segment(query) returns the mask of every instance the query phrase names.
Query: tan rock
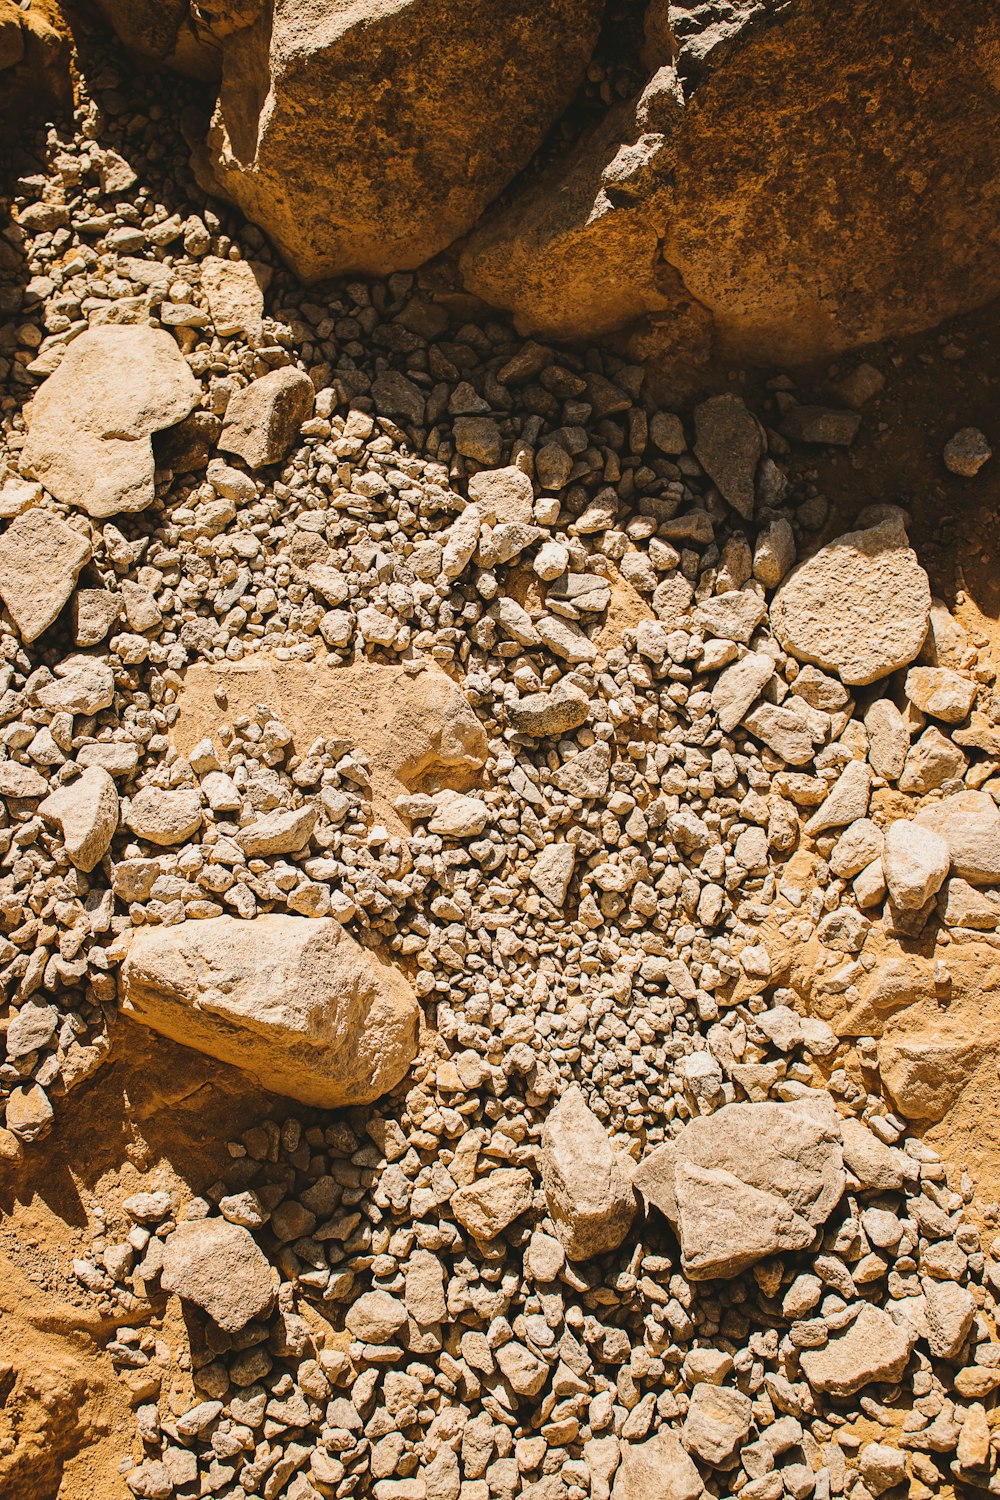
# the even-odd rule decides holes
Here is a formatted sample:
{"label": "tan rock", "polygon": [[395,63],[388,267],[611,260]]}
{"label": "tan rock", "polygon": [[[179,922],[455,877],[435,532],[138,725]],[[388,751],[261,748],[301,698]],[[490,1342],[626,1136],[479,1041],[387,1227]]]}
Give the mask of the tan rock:
{"label": "tan rock", "polygon": [[735,1464],[740,1450],[747,1440],[753,1416],[752,1402],[744,1392],[729,1387],[717,1386],[702,1382],[694,1387],[682,1431],[685,1448],[716,1469],[729,1469]]}
{"label": "tan rock", "polygon": [[[934,326],[948,313],[982,304],[994,295],[997,255],[965,232],[971,204],[987,205],[996,191],[997,165],[987,146],[993,111],[993,86],[983,84],[982,59],[999,45],[1000,18],[969,31],[963,0],[916,5],[897,17],[890,50],[877,12],[864,0],[846,0],[833,27],[824,4],[797,5],[784,12],[778,26],[762,25],[756,4],[719,8],[659,7],[681,40],[680,76],[663,53],[648,62],[663,65],[639,98],[611,109],[581,143],[489,213],[462,250],[464,284],[479,297],[511,310],[520,330],[558,338],[584,338],[633,324],[635,351],[659,350],[664,360],[715,344],[726,357],[795,364],[888,336]],[[860,60],[873,97],[879,98],[878,156],[864,159],[840,127],[839,110]],[[968,100],[978,144],[969,155],[966,130],[952,110],[956,90]],[[920,157],[922,174],[901,188],[890,162]],[[921,48],[929,26],[944,39],[936,57]],[[824,210],[832,191],[837,204],[837,230]],[[914,62],[903,74],[896,65],[897,47]],[[934,224],[926,224],[926,194],[935,202]]]}
{"label": "tan rock", "polygon": [[628,1234],[638,1206],[632,1186],[633,1162],[613,1148],[601,1123],[587,1105],[581,1090],[575,1086],[568,1089],[549,1113],[543,1127],[541,1147],[542,1180],[549,1211],[569,1259],[584,1260],[617,1248]]}
{"label": "tan rock", "polygon": [[889,893],[895,905],[905,910],[920,910],[941,887],[947,876],[950,864],[950,854],[946,840],[931,829],[901,819],[891,824],[886,834],[882,862]]}
{"label": "tan rock", "polygon": [[530,1172],[521,1168],[498,1168],[460,1189],[451,1198],[451,1208],[460,1224],[477,1239],[490,1239],[498,1235],[516,1218],[531,1206],[533,1185]]}
{"label": "tan rock", "polygon": [[261,338],[265,287],[271,269],[244,261],[235,261],[207,255],[200,263],[200,276],[216,333],[221,337],[228,337],[241,332],[256,340]]}
{"label": "tan rock", "polygon": [[731,393],[709,398],[694,409],[696,434],[695,455],[726,501],[744,518],[751,519],[756,501],[754,483],[757,465],[766,450],[763,430],[740,396]]}
{"label": "tan rock", "polygon": [[166,790],[151,786],[142,789],[131,798],[125,817],[126,824],[137,836],[158,846],[167,847],[182,843],[191,837],[201,826],[203,819],[201,794],[193,789]]}
{"label": "tan rock", "polygon": [[253,713],[255,704],[264,703],[291,730],[294,750],[304,755],[318,736],[347,738],[363,748],[371,766],[373,807],[379,819],[396,832],[405,827],[394,805],[402,793],[446,786],[464,787],[486,761],[488,749],[485,733],[462,691],[444,672],[429,662],[400,667],[361,662],[338,669],[311,662],[281,662],[262,654],[236,663],[194,664],[187,670],[178,701],[179,715],[173,730],[173,744],[186,756],[205,735],[211,737],[220,718],[216,690],[225,693],[226,714]]}
{"label": "tan rock", "polygon": [[674,1433],[664,1429],[642,1443],[624,1443],[611,1494],[613,1500],[696,1500],[705,1492],[701,1476],[696,1466]]}
{"label": "tan rock", "polygon": [[935,726],[929,726],[907,752],[906,761],[898,782],[901,791],[918,795],[923,795],[961,777],[967,763],[966,757],[961,749]]}
{"label": "tan rock", "polygon": [[771,624],[783,647],[798,659],[835,672],[850,686],[871,683],[914,660],[920,650],[927,628],[930,604],[929,583],[898,522],[887,521],[878,526],[840,536],[794,570],[779,589],[771,605]]}
{"label": "tan rock", "polygon": [[581,83],[601,19],[599,2],[525,0],[512,9],[477,0],[456,9],[445,0],[356,0],[331,8],[308,8],[283,0],[224,42],[222,86],[208,145],[221,191],[267,231],[297,273],[308,280],[355,271],[379,275],[420,265],[471,227],[483,209],[528,161]]}
{"label": "tan rock", "polygon": [[976,697],[976,685],[948,667],[918,666],[910,669],[907,674],[905,688],[907,697],[921,712],[948,723],[959,723],[968,716]]}
{"label": "tan rock", "polygon": [[232,396],[227,407],[218,446],[222,451],[238,455],[254,470],[279,462],[287,455],[303,422],[312,414],[315,392],[311,381],[305,373],[292,367],[285,367],[273,371],[255,380]]}
{"label": "tan rock", "polygon": [[24,642],[29,643],[38,638],[55,620],[72,593],[78,576],[92,554],[89,541],[48,510],[33,506],[16,518],[0,538],[0,595]]}
{"label": "tan rock", "polygon": [[220,1218],[196,1220],[179,1224],[165,1241],[160,1282],[161,1288],[201,1307],[223,1331],[235,1334],[253,1319],[265,1315],[272,1306],[276,1290],[270,1265],[248,1230]]}
{"label": "tan rock", "polygon": [[799,1358],[808,1383],[817,1391],[839,1397],[851,1396],[873,1381],[895,1381],[903,1374],[916,1337],[907,1324],[898,1324],[879,1308],[863,1303],[858,1316],[844,1333],[833,1335],[823,1349],[803,1351]]}
{"label": "tan rock", "polygon": [[533,487],[530,478],[517,467],[481,471],[470,479],[468,487],[470,500],[477,504],[484,520],[492,524],[531,522],[533,506]]}
{"label": "tan rock", "polygon": [[59,825],[66,850],[75,867],[86,872],[93,870],[107,851],[118,825],[119,799],[113,779],[105,769],[95,766],[87,769],[75,780],[59,787],[40,804],[38,810],[42,817]]}
{"label": "tan rock", "polygon": [[813,1240],[815,1228],[825,1222],[843,1192],[845,1183],[839,1121],[830,1095],[816,1094],[790,1104],[756,1103],[727,1105],[713,1114],[690,1121],[672,1141],[649,1152],[637,1168],[633,1185],[673,1223],[680,1239],[685,1272],[693,1279],[732,1275],[780,1249],[802,1249]]}
{"label": "tan rock", "polygon": [[889,699],[880,698],[875,700],[864,715],[864,725],[869,737],[869,760],[876,773],[890,781],[896,780],[902,772],[909,746],[909,736],[903,716]]}
{"label": "tan rock", "polygon": [[48,490],[60,500],[98,518],[147,508],[154,500],[154,458],[150,436],[181,421],[195,407],[201,391],[170,333],[142,325],[90,327],[70,344],[57,370],[40,387],[31,402],[28,439],[21,456],[22,470],[42,481]]}
{"label": "tan rock", "polygon": [[980,1050],[974,1042],[931,1036],[898,1035],[885,1038],[878,1043],[879,1068],[884,1086],[898,1111],[904,1118],[925,1123],[940,1121],[948,1112],[975,1070]]}
{"label": "tan rock", "polygon": [[1000,883],[1000,812],[989,793],[979,791],[966,791],[955,794],[921,810],[916,817],[915,822],[940,834],[948,844],[953,872],[974,884],[981,885]]}
{"label": "tan rock", "polygon": [[262,914],[250,922],[226,917],[137,930],[121,973],[121,998],[124,1011],[154,1030],[255,1075],[265,1088],[325,1108],[368,1103],[396,1085],[415,1055],[419,1012],[410,987],[398,972],[361,947],[334,919]]}

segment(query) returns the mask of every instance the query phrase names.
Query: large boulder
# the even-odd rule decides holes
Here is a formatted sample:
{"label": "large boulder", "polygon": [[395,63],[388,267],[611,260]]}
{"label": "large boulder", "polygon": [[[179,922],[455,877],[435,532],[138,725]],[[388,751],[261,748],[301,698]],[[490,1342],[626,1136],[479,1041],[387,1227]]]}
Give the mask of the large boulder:
{"label": "large boulder", "polygon": [[483,0],[456,6],[445,0],[348,0],[333,6],[303,6],[295,0],[274,0],[254,23],[232,34],[223,44],[222,86],[209,140],[209,157],[220,188],[247,216],[265,228],[296,272],[308,280],[350,271],[380,274],[417,266],[463,234],[533,154],[580,84],[597,35],[604,0],[512,0],[502,6]]}
{"label": "large boulder", "polygon": [[143,326],[102,325],[90,328],[70,343],[59,366],[36,392],[30,407],[28,439],[20,455],[23,472],[41,481],[64,504],[78,506],[96,519],[147,508],[155,498],[152,435],[181,421],[195,407],[201,392],[173,337],[166,331]]}
{"label": "large boulder", "polygon": [[792,1103],[735,1103],[690,1122],[674,1139],[650,1152],[638,1166],[633,1185],[670,1220],[679,1238],[684,1272],[692,1280],[735,1275],[761,1259],[784,1250],[804,1250],[813,1244],[817,1228],[824,1224],[844,1191],[843,1149],[838,1116],[831,1095],[819,1092]]}
{"label": "large boulder", "polygon": [[781,362],[809,360],[864,342],[923,328],[995,297],[1000,276],[1000,243],[986,230],[1000,172],[992,127],[998,105],[1000,14],[959,0],[903,0],[889,12],[862,0],[794,0],[775,8],[751,2],[725,7],[668,6],[681,51],[675,73],[667,46],[649,64],[664,63],[639,98],[614,107],[568,157],[561,156],[485,219],[464,249],[461,264],[467,289],[512,311],[521,330],[554,337],[593,336],[651,313],[664,348],[693,339],[704,351],[713,336],[725,355]]}
{"label": "large boulder", "polygon": [[251,1073],[266,1088],[308,1104],[328,1108],[368,1103],[384,1094],[400,1080],[416,1053],[419,1011],[415,997],[403,976],[360,946],[334,919],[266,914],[249,921],[226,917],[138,929],[121,972],[121,999],[124,1012],[163,1035]]}

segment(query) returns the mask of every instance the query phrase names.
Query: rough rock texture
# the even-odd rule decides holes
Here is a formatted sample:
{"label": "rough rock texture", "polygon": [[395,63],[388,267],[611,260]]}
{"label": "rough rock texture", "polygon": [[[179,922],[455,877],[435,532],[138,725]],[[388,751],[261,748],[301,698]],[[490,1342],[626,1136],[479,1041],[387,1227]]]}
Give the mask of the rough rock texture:
{"label": "rough rock texture", "polygon": [[703,1494],[703,1483],[697,1467],[675,1434],[663,1429],[644,1442],[624,1444],[612,1492],[612,1500],[696,1500]]}
{"label": "rough rock texture", "polygon": [[256,22],[231,36],[224,45],[222,87],[208,147],[222,191],[268,232],[297,272],[308,280],[349,271],[387,272],[417,266],[471,228],[480,213],[530,157],[581,82],[603,7],[601,0],[518,1],[498,9],[490,0],[476,0],[457,9],[443,0],[354,0],[329,8],[304,8],[293,0],[278,0]]}
{"label": "rough rock texture", "polygon": [[407,983],[397,971],[373,958],[334,919],[263,914],[250,923],[227,917],[138,931],[121,972],[121,997],[125,1011],[152,1029],[254,1074],[269,1090],[327,1108],[372,1101],[397,1084],[416,1052],[418,1007]]}
{"label": "rough rock texture", "polygon": [[0,538],[0,595],[23,640],[28,643],[38,638],[55,620],[70,596],[81,571],[92,554],[89,541],[49,511],[33,507],[15,519]]}
{"label": "rough rock texture", "polygon": [[[792,362],[934,324],[949,313],[977,306],[995,295],[1000,245],[992,232],[969,234],[969,223],[987,224],[998,170],[989,135],[997,104],[1000,18],[978,12],[973,22],[964,0],[908,0],[889,15],[860,0],[793,0],[777,8],[726,7],[733,24],[709,25],[695,13],[678,62],[685,93],[669,65],[648,83],[644,94],[611,110],[578,147],[488,216],[464,250],[461,264],[468,289],[513,311],[522,331],[562,337],[592,336],[652,312],[668,348],[682,322],[705,345],[710,324],[725,354]],[[856,131],[860,98],[870,102],[862,139]],[[699,51],[697,32],[722,45]],[[670,8],[681,33],[685,7]]]}
{"label": "rough rock texture", "polygon": [[93,870],[107,851],[118,824],[119,800],[114,781],[107,771],[96,765],[85,770],[76,780],[58,788],[39,805],[39,812],[42,817],[58,824],[62,832],[67,853],[75,866],[86,873]]}
{"label": "rough rock texture", "polygon": [[283,367],[259,378],[234,395],[228,405],[218,446],[225,452],[238,455],[254,470],[279,461],[285,457],[301,426],[313,410],[314,388],[307,375],[291,367]]}
{"label": "rough rock texture", "polygon": [[580,1088],[569,1088],[546,1119],[542,1137],[541,1167],[543,1184],[550,1213],[569,1259],[583,1260],[616,1248],[627,1235],[638,1207],[632,1187],[633,1163],[613,1148],[600,1121],[588,1107]]}
{"label": "rough rock texture", "polygon": [[693,1280],[732,1275],[779,1249],[802,1249],[813,1242],[815,1228],[826,1221],[844,1190],[844,1177],[840,1127],[831,1096],[820,1094],[792,1104],[730,1104],[711,1115],[691,1121],[674,1140],[644,1157],[635,1174],[635,1187],[672,1221],[680,1239],[684,1269]]}
{"label": "rough rock texture", "polygon": [[975,885],[1000,884],[1000,812],[990,794],[979,791],[967,791],[957,793],[923,809],[917,815],[914,822],[941,835],[947,844],[954,873]]}
{"label": "rough rock texture", "polygon": [[843,534],[794,570],[779,588],[771,607],[771,623],[779,640],[797,659],[836,672],[846,684],[861,685],[870,683],[915,660],[926,634],[930,603],[930,585],[899,523],[892,518],[873,528]]}
{"label": "rough rock texture", "polygon": [[21,454],[22,470],[42,481],[54,496],[98,518],[145,509],[154,500],[154,459],[150,436],[181,421],[194,407],[201,392],[170,333],[142,326],[97,326],[81,334],[69,346],[57,370],[42,385],[32,400],[28,440]]}
{"label": "rough rock texture", "polygon": [[898,1324],[881,1309],[863,1303],[859,1314],[844,1333],[831,1338],[823,1349],[804,1351],[800,1357],[803,1370],[813,1389],[840,1397],[850,1396],[873,1381],[891,1381],[899,1378],[907,1363],[915,1339],[907,1324]]}
{"label": "rough rock texture", "polygon": [[275,1289],[269,1262],[246,1229],[221,1219],[205,1219],[178,1225],[165,1243],[160,1283],[163,1288],[202,1308],[223,1331],[233,1333],[267,1312],[274,1301]]}

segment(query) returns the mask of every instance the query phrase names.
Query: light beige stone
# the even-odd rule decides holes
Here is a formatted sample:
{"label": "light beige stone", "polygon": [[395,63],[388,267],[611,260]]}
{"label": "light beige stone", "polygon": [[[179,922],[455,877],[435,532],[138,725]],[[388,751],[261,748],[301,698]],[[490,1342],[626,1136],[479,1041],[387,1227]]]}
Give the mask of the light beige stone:
{"label": "light beige stone", "polygon": [[898,1324],[880,1309],[864,1302],[858,1316],[845,1332],[833,1335],[823,1349],[802,1351],[799,1360],[807,1380],[815,1390],[842,1398],[852,1396],[873,1381],[895,1381],[903,1374],[916,1337],[906,1323]]}
{"label": "light beige stone", "polygon": [[287,365],[258,378],[232,396],[227,407],[218,446],[222,451],[240,456],[253,471],[284,459],[299,433],[300,426],[312,414],[315,396],[314,388],[308,375]]}
{"label": "light beige stone", "polygon": [[642,1443],[623,1443],[619,1465],[611,1492],[612,1500],[698,1500],[704,1490],[701,1476],[695,1464],[673,1432],[663,1429]]}
{"label": "light beige stone", "polygon": [[419,1009],[404,976],[358,944],[334,919],[266,914],[249,921],[226,917],[137,930],[121,973],[120,988],[123,1009],[135,1019],[173,1039],[253,1074],[268,1089],[325,1109],[371,1102],[399,1082],[416,1053]]}
{"label": "light beige stone", "polygon": [[118,825],[119,799],[113,779],[104,768],[94,766],[87,769],[76,779],[59,787],[40,804],[38,810],[42,817],[60,826],[67,853],[75,866],[86,872],[92,871],[107,852]]}
{"label": "light beige stone", "polygon": [[924,713],[947,723],[958,723],[968,716],[976,697],[976,685],[948,667],[918,666],[908,670],[905,686],[907,698]]}
{"label": "light beige stone", "polygon": [[154,458],[150,436],[181,421],[195,407],[201,391],[170,333],[140,325],[102,325],[91,328],[72,341],[57,370],[41,386],[31,402],[28,439],[20,457],[24,471],[40,480],[54,496],[98,518],[147,508],[154,499]]}
{"label": "light beige stone", "polygon": [[927,629],[930,605],[930,586],[898,520],[888,520],[877,527],[842,535],[794,570],[782,584],[771,605],[771,624],[783,647],[800,660],[834,672],[848,685],[866,685],[913,661],[921,649]]}
{"label": "light beige stone", "polygon": [[454,1194],[451,1200],[451,1208],[460,1224],[477,1239],[490,1239],[501,1233],[511,1222],[532,1205],[532,1175],[523,1168],[498,1168],[477,1179]]}
{"label": "light beige stone", "polygon": [[950,864],[950,855],[947,841],[932,829],[900,819],[891,824],[886,834],[882,859],[887,886],[893,903],[906,910],[920,910],[941,887],[947,876]]}
{"label": "light beige stone", "polygon": [[0,537],[0,595],[24,642],[29,643],[38,638],[55,620],[72,593],[78,577],[91,555],[90,542],[51,512],[38,507],[32,507],[17,517]]}
{"label": "light beige stone", "polygon": [[924,808],[916,815],[915,822],[940,834],[948,845],[953,873],[977,885],[1000,883],[1000,812],[989,793],[981,791],[963,791]]}
{"label": "light beige stone", "polygon": [[547,1204],[558,1235],[570,1260],[583,1260],[617,1248],[628,1234],[638,1206],[632,1186],[633,1166],[632,1160],[614,1149],[601,1122],[588,1107],[581,1089],[572,1085],[546,1117],[541,1140],[541,1173]]}
{"label": "light beige stone", "polygon": [[201,284],[207,298],[215,332],[223,338],[242,332],[254,340],[261,339],[264,304],[264,287],[270,274],[269,268],[258,266],[246,261],[235,261],[207,255],[200,263]]}
{"label": "light beige stone", "polygon": [[220,1218],[196,1220],[179,1224],[168,1237],[164,1246],[160,1284],[163,1289],[197,1305],[225,1332],[236,1333],[253,1319],[264,1316],[272,1306],[276,1290],[270,1265],[248,1230]]}

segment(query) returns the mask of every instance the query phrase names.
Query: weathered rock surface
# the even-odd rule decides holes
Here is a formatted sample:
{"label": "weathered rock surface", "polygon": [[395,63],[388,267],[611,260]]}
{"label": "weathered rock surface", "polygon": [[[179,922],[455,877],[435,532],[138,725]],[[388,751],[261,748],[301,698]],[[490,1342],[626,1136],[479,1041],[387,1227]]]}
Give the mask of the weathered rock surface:
{"label": "weathered rock surface", "polygon": [[120,978],[121,998],[125,1012],[156,1031],[255,1075],[266,1088],[326,1108],[370,1102],[397,1084],[415,1054],[419,1011],[410,987],[396,970],[377,961],[333,919],[263,914],[251,922],[226,917],[137,930]]}
{"label": "weathered rock surface", "polygon": [[873,1381],[894,1381],[903,1373],[916,1338],[906,1324],[897,1324],[885,1311],[864,1303],[857,1317],[845,1332],[832,1337],[823,1349],[802,1351],[800,1358],[803,1371],[813,1389],[839,1397],[851,1396]]}
{"label": "weathered rock surface", "polygon": [[746,519],[752,518],[755,500],[754,480],[758,463],[765,453],[765,437],[761,427],[740,396],[731,393],[710,398],[696,407],[694,413],[696,432],[695,454],[704,469],[715,482],[724,499]]}
{"label": "weathered rock surface", "polygon": [[633,1163],[614,1149],[600,1121],[588,1107],[581,1090],[574,1086],[567,1090],[547,1116],[542,1134],[541,1155],[542,1180],[550,1215],[570,1260],[583,1260],[617,1248],[628,1233],[638,1207],[632,1185]]}
{"label": "weathered rock surface", "polygon": [[74,865],[85,872],[93,870],[107,852],[118,824],[119,800],[113,779],[105,769],[95,766],[87,769],[75,780],[56,789],[39,806],[40,816],[58,824],[62,832],[66,850]]}
{"label": "weathered rock surface", "polygon": [[154,500],[154,458],[150,436],[179,422],[193,410],[201,392],[170,333],[144,326],[94,326],[71,342],[57,370],[38,388],[31,405],[28,439],[21,456],[22,470],[43,482],[53,496],[98,518],[145,509]]}
{"label": "weathered rock surface", "polygon": [[[953,312],[978,306],[996,294],[998,251],[988,236],[966,232],[996,190],[997,163],[986,142],[996,103],[996,82],[985,63],[1000,45],[1000,19],[969,28],[963,0],[940,6],[917,0],[890,21],[862,0],[797,0],[774,13],[750,4],[719,10],[671,6],[669,17],[682,41],[677,73],[667,44],[640,97],[613,107],[567,157],[560,156],[478,226],[462,254],[465,285],[479,297],[512,310],[521,331],[563,338],[592,336],[651,315],[643,347],[703,349],[713,336],[725,354],[793,364],[888,335],[931,326]],[[840,126],[860,72],[880,109],[863,151]],[[956,89],[966,98],[976,142],[971,153],[952,106]],[[919,174],[902,184],[891,162],[920,161]],[[934,224],[927,226],[927,198],[935,203]],[[900,71],[896,59],[905,52],[913,66]]]}
{"label": "weathered rock surface", "polygon": [[611,1493],[613,1500],[698,1500],[704,1489],[699,1470],[675,1434],[663,1429],[644,1442],[623,1444],[620,1462]]}
{"label": "weathered rock surface", "polygon": [[459,1190],[451,1200],[453,1210],[460,1223],[478,1239],[490,1239],[497,1235],[530,1207],[532,1200],[532,1177],[528,1171],[518,1168],[498,1168]]}
{"label": "weathered rock surface", "polygon": [[15,519],[0,538],[0,595],[24,642],[29,643],[38,638],[55,620],[72,593],[78,576],[92,554],[89,541],[49,511],[34,506]]}
{"label": "weathered rock surface", "polygon": [[843,534],[794,570],[779,589],[771,605],[771,623],[782,646],[799,660],[834,672],[848,685],[867,685],[910,663],[918,655],[926,635],[930,604],[930,584],[899,523],[891,519],[874,528]]}
{"label": "weathered rock surface", "polygon": [[890,895],[897,906],[907,910],[919,910],[939,890],[947,876],[950,864],[950,855],[947,841],[931,829],[900,819],[890,825],[886,833],[882,858],[884,872]]}
{"label": "weathered rock surface", "polygon": [[222,1219],[203,1219],[179,1224],[169,1236],[164,1247],[160,1284],[163,1289],[197,1305],[225,1332],[234,1333],[269,1310],[274,1301],[275,1289],[270,1266],[264,1254],[246,1229]]}
{"label": "weathered rock surface", "polygon": [[981,791],[965,791],[944,798],[939,802],[924,808],[916,815],[915,822],[939,834],[947,843],[953,872],[970,882],[979,885],[1000,883],[1000,811],[990,795]]}
{"label": "weathered rock surface", "polygon": [[214,170],[224,193],[267,231],[295,270],[307,280],[356,270],[379,274],[417,266],[471,228],[479,214],[528,160],[583,79],[603,7],[599,0],[546,4],[525,0],[499,9],[487,0],[475,0],[457,10],[443,0],[357,0],[329,9],[304,9],[290,0],[282,0],[225,42],[220,97],[208,144]]}
{"label": "weathered rock surface", "polygon": [[883,1084],[899,1113],[905,1118],[925,1123],[937,1122],[945,1117],[968,1081],[978,1059],[979,1049],[974,1041],[956,1037],[911,1035],[885,1037],[878,1045],[879,1068]]}
{"label": "weathered rock surface", "polygon": [[779,1249],[802,1249],[813,1242],[816,1227],[825,1222],[844,1190],[843,1160],[839,1122],[830,1096],[821,1094],[790,1104],[730,1104],[712,1114],[692,1121],[670,1142],[654,1150],[639,1163],[633,1185],[671,1220],[680,1240],[685,1273],[693,1279],[733,1275]]}
{"label": "weathered rock surface", "polygon": [[239,455],[254,471],[285,458],[302,424],[312,413],[315,393],[312,383],[305,373],[291,367],[284,367],[260,377],[236,393],[229,401],[218,446],[223,452]]}

